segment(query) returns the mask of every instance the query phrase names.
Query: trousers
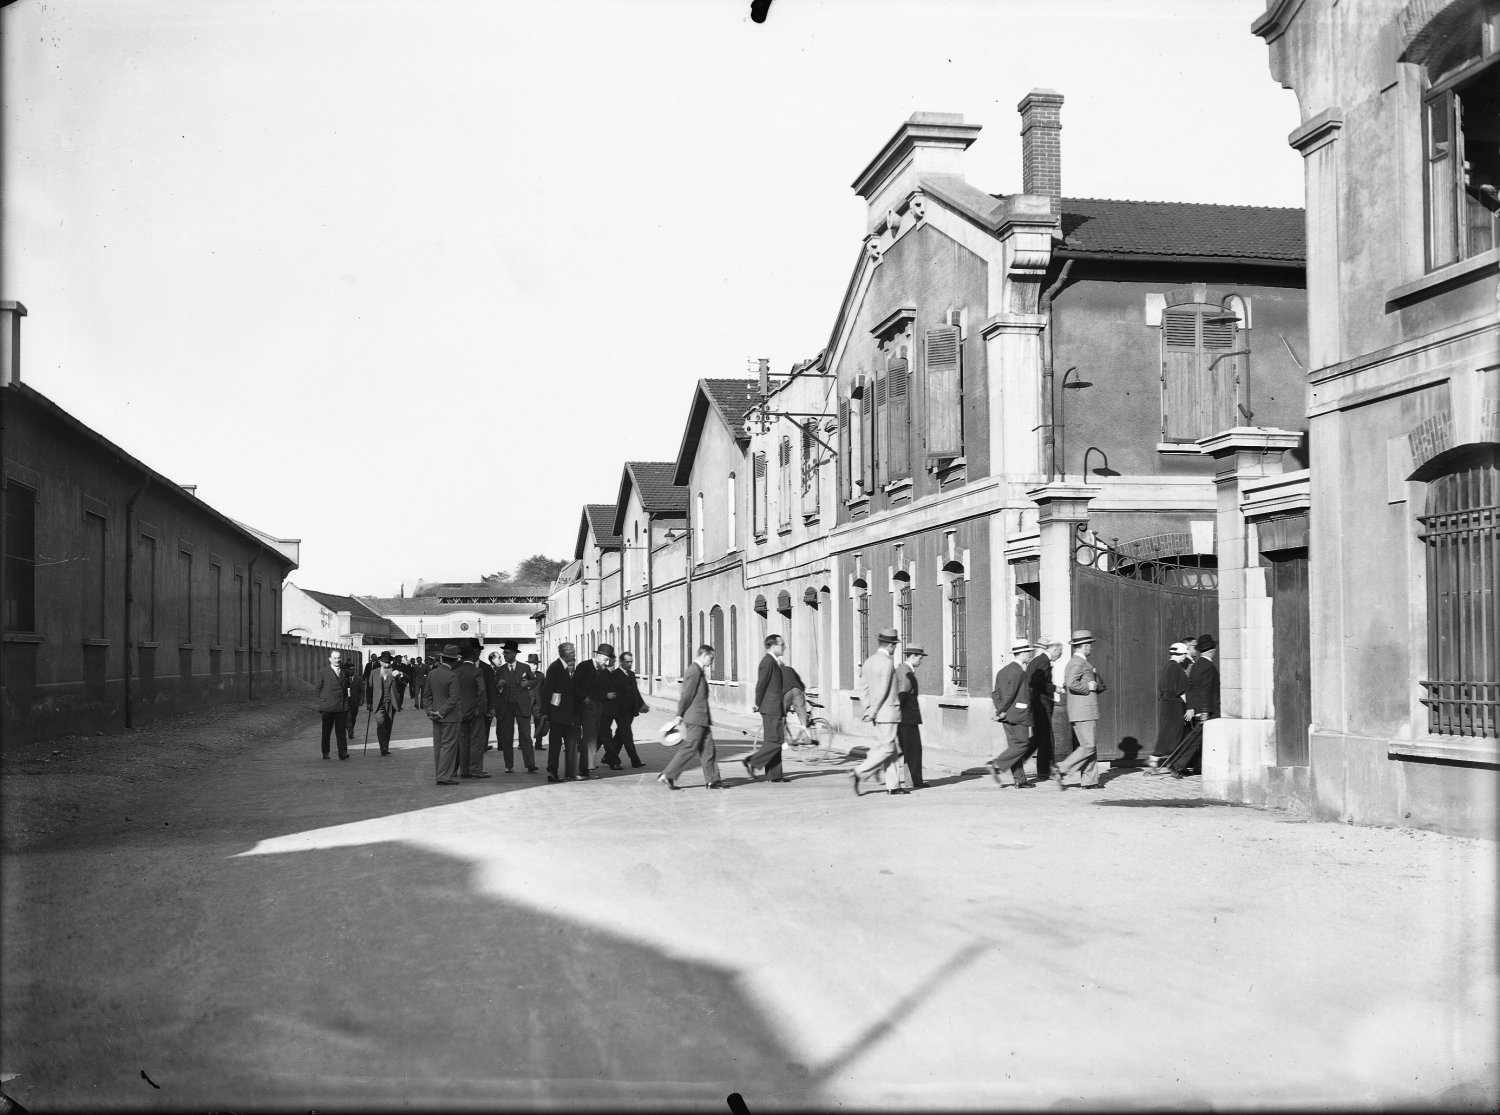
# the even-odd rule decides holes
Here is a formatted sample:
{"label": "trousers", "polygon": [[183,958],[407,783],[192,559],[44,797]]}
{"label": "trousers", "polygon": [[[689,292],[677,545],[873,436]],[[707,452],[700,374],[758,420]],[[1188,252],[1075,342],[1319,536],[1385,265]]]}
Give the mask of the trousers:
{"label": "trousers", "polygon": [[1008,746],[992,761],[993,766],[1003,771],[1010,771],[1014,784],[1019,785],[1027,781],[1024,766],[1026,759],[1034,753],[1040,741],[1032,739],[1029,727],[1024,724],[1001,723]]}
{"label": "trousers", "polygon": [[321,713],[321,753],[326,757],[330,752],[330,733],[335,731],[336,735],[338,755],[342,758],[348,756],[347,739],[347,714],[343,712]]}
{"label": "trousers", "polygon": [[716,746],[708,725],[684,725],[680,727],[683,738],[661,775],[671,781],[697,757],[700,764],[706,785],[720,781],[716,758]]}
{"label": "trousers", "polygon": [[628,716],[607,708],[601,722],[600,732],[605,754],[605,761],[611,765],[618,764],[622,750],[627,754],[633,766],[642,765],[636,749],[633,734],[633,724],[634,716]]}
{"label": "trousers", "polygon": [[513,770],[514,737],[518,734],[523,762],[528,771],[535,770],[536,766],[532,740],[532,722],[530,714],[509,710],[501,710],[498,714],[496,722],[496,732],[497,742],[502,754],[506,771]]}
{"label": "trousers", "polygon": [[784,729],[784,719],[782,714],[772,714],[762,713],[763,739],[759,747],[746,759],[747,767],[753,771],[755,767],[764,766],[767,775],[773,778],[782,778],[782,748]]}
{"label": "trousers", "polygon": [[580,725],[559,723],[553,720],[550,725],[549,738],[548,772],[550,776],[557,776],[559,771],[559,760],[563,760],[563,777],[569,778],[588,772],[588,754],[584,746]]}
{"label": "trousers", "polygon": [[870,746],[865,762],[855,769],[854,773],[863,778],[883,771],[886,790],[891,791],[899,788],[901,778],[898,733],[899,725],[895,723],[875,723],[876,738]]}
{"label": "trousers", "polygon": [[913,788],[921,788],[925,785],[922,772],[922,746],[920,724],[898,724],[897,741],[911,778]]}
{"label": "trousers", "polygon": [[1057,775],[1064,777],[1076,770],[1080,773],[1080,785],[1090,786],[1097,785],[1099,780],[1096,756],[1095,721],[1079,721],[1071,723],[1072,730],[1079,744],[1056,768]]}
{"label": "trousers", "polygon": [[374,721],[379,749],[382,754],[388,753],[393,726],[394,712],[388,705],[383,704],[374,709]]}
{"label": "trousers", "polygon": [[460,732],[463,724],[433,721],[433,740],[436,777],[438,781],[456,780],[459,776]]}

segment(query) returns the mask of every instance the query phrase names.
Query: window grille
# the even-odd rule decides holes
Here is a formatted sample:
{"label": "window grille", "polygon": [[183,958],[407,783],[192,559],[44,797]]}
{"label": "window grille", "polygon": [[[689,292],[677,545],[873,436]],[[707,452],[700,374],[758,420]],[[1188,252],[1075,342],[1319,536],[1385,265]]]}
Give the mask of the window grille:
{"label": "window grille", "polygon": [[867,592],[862,591],[858,594],[857,603],[857,630],[859,650],[859,662],[863,663],[870,656],[869,625],[869,597]]}
{"label": "window grille", "polygon": [[898,630],[903,648],[913,641],[912,630],[912,604],[913,596],[911,584],[908,579],[902,578],[898,580],[896,606],[898,622]]}
{"label": "window grille", "polygon": [[1426,694],[1422,699],[1429,711],[1429,732],[1446,735],[1495,738],[1500,720],[1500,450],[1491,447],[1428,484],[1427,512],[1421,518],[1426,554],[1428,606],[1428,679],[1420,682]]}
{"label": "window grille", "polygon": [[950,663],[954,688],[967,691],[966,586],[967,582],[960,576],[955,578],[952,583],[950,598],[951,616],[951,644]]}

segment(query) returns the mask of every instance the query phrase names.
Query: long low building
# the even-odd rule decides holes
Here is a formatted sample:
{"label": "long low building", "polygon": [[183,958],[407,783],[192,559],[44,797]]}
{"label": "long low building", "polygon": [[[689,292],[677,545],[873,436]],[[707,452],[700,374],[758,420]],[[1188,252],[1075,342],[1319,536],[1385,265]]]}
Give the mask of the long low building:
{"label": "long low building", "polygon": [[193,490],[163,476],[21,381],[16,336],[24,306],[0,302],[3,433],[3,572],[0,576],[0,637],[4,644],[0,674],[0,735],[7,743],[129,727],[165,713],[280,692],[281,585],[298,563],[299,541],[276,538],[236,521],[198,499]]}

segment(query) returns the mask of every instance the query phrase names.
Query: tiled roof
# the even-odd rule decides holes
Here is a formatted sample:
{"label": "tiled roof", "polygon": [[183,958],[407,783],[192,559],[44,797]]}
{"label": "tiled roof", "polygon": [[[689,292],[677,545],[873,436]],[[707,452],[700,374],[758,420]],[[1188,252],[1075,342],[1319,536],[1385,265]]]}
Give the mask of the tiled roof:
{"label": "tiled roof", "polygon": [[334,613],[347,611],[356,618],[383,620],[384,616],[373,610],[354,597],[337,595],[302,588],[304,593]]}
{"label": "tiled roof", "polygon": [[742,439],[745,412],[760,399],[758,381],[750,379],[702,379],[701,385],[733,436]]}
{"label": "tiled roof", "polygon": [[621,538],[614,531],[614,522],[615,504],[591,504],[585,506],[585,512],[595,537],[596,544],[603,548],[620,544]]}
{"label": "tiled roof", "polygon": [[1305,262],[1305,215],[1302,209],[1213,204],[1064,198],[1062,202],[1062,227],[1065,251],[1096,254],[1242,259],[1300,265]]}
{"label": "tiled roof", "polygon": [[537,605],[533,602],[503,602],[472,604],[442,604],[437,597],[400,597],[396,598],[363,598],[363,602],[378,613],[380,619],[392,616],[440,616],[458,613],[471,613],[489,616],[529,616],[536,611]]}
{"label": "tiled roof", "polygon": [[438,583],[424,586],[423,596],[437,598],[457,597],[472,598],[493,598],[496,602],[519,597],[546,596],[549,588],[548,584],[532,584],[510,583],[496,585],[485,582],[458,582],[454,583]]}
{"label": "tiled roof", "polygon": [[689,500],[687,487],[673,484],[676,462],[628,462],[625,467],[631,474],[643,507],[648,512],[656,514],[687,514]]}

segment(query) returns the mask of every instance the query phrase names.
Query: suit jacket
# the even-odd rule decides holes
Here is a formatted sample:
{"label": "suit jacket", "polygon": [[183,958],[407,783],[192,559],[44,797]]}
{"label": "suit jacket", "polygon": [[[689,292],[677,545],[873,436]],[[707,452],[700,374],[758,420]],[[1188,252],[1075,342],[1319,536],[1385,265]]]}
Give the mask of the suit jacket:
{"label": "suit jacket", "polygon": [[370,677],[365,697],[366,707],[372,709],[379,707],[385,701],[390,711],[394,712],[400,700],[402,685],[402,677],[393,669],[388,678],[383,677],[382,671],[376,670]]}
{"label": "suit jacket", "polygon": [[322,713],[335,713],[347,711],[347,676],[342,670],[334,670],[331,666],[325,665],[320,672],[315,687],[316,710]]}
{"label": "suit jacket", "polygon": [[575,700],[581,705],[584,700],[592,700],[602,704],[608,699],[607,695],[611,690],[611,670],[600,668],[591,658],[578,664],[575,670],[574,681]]}
{"label": "suit jacket", "polygon": [[1026,682],[1026,670],[1018,663],[1013,661],[1000,669],[996,675],[992,692],[992,698],[998,718],[1003,724],[1024,725],[1031,723],[1029,692]]}
{"label": "suit jacket", "polygon": [[467,720],[475,716],[483,716],[487,707],[488,698],[482,674],[474,661],[464,660],[454,669],[454,680],[453,685],[458,697],[460,719]]}
{"label": "suit jacket", "polygon": [[351,670],[346,670],[344,674],[348,692],[348,708],[356,707],[362,702],[367,683],[367,675]]}
{"label": "suit jacket", "polygon": [[517,715],[531,715],[535,704],[535,689],[538,683],[537,675],[528,664],[518,661],[510,665],[502,664],[496,672],[500,693],[500,707]]}
{"label": "suit jacket", "polygon": [[481,660],[475,663],[483,678],[485,690],[485,704],[484,715],[493,716],[498,706],[499,700],[499,690],[497,673],[495,669],[488,661]]}
{"label": "suit jacket", "polygon": [[[1067,691],[1067,714],[1070,722],[1094,721],[1099,718],[1098,692],[1103,692],[1106,688],[1102,677],[1089,659],[1075,654],[1067,665],[1065,675],[1065,687]],[[1098,690],[1090,693],[1089,686],[1090,680],[1097,682]]]}
{"label": "suit jacket", "polygon": [[549,665],[537,694],[541,704],[540,713],[556,724],[575,724],[580,722],[581,701],[575,699],[575,677],[569,674],[566,666],[561,659],[556,659]]}
{"label": "suit jacket", "polygon": [[902,661],[895,666],[895,679],[901,724],[922,724],[922,719],[918,700],[919,692],[919,684],[912,667]]}
{"label": "suit jacket", "polygon": [[457,691],[455,671],[444,663],[431,668],[427,675],[425,692],[428,713],[434,718],[448,724],[459,723],[461,719],[459,695]]}
{"label": "suit jacket", "polygon": [[806,690],[806,686],[797,671],[790,665],[783,660],[781,664],[782,684],[784,692],[788,694],[794,690]]}
{"label": "suit jacket", "polygon": [[783,675],[779,661],[774,655],[766,653],[759,664],[754,703],[755,707],[762,715],[781,716],[783,711],[784,687]]}
{"label": "suit jacket", "polygon": [[1188,683],[1185,707],[1191,708],[1196,716],[1206,713],[1209,719],[1220,717],[1219,674],[1216,663],[1212,660],[1201,655],[1193,662],[1188,674]]}
{"label": "suit jacket", "polygon": [[1027,665],[1028,689],[1030,700],[1033,725],[1048,723],[1055,705],[1055,688],[1052,678],[1052,659],[1044,652],[1035,656]]}
{"label": "suit jacket", "polygon": [[877,724],[900,723],[900,707],[894,682],[894,662],[891,656],[877,649],[861,666],[861,696],[865,709],[865,717]]}
{"label": "suit jacket", "polygon": [[616,718],[632,719],[644,709],[645,703],[640,693],[636,675],[617,666],[612,672],[611,687],[617,696],[608,703]]}
{"label": "suit jacket", "polygon": [[708,700],[709,686],[701,668],[696,662],[691,662],[688,666],[683,678],[677,711],[684,724],[708,727],[712,723]]}

